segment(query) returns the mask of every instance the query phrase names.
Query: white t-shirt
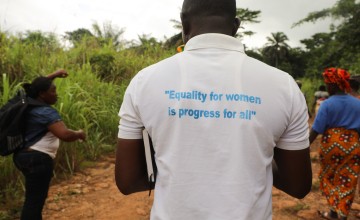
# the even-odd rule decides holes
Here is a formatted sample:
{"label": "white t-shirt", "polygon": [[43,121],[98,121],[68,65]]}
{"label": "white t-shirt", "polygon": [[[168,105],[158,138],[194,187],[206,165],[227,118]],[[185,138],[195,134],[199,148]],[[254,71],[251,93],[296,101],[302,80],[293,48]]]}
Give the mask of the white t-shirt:
{"label": "white t-shirt", "polygon": [[153,142],[158,173],[154,194],[154,201],[151,213],[151,219],[180,219],[214,219],[218,220],[235,219],[271,219],[272,209],[271,195],[272,191],[272,163],[274,147],[289,150],[300,150],[308,147],[308,117],[305,99],[299,88],[291,76],[245,55],[242,44],[235,38],[220,34],[204,34],[192,38],[186,45],[184,52],[180,53],[142,70],[135,76],[127,88],[119,114],[121,118],[118,137],[126,139],[141,139],[142,126],[148,130]]}
{"label": "white t-shirt", "polygon": [[53,160],[56,156],[56,154],[60,144],[59,138],[56,137],[53,133],[49,132],[47,132],[40,140],[30,147],[31,149],[39,151],[48,154]]}
{"label": "white t-shirt", "polygon": [[324,91],[316,91],[314,94],[315,97],[318,98],[328,98],[329,96],[328,92]]}

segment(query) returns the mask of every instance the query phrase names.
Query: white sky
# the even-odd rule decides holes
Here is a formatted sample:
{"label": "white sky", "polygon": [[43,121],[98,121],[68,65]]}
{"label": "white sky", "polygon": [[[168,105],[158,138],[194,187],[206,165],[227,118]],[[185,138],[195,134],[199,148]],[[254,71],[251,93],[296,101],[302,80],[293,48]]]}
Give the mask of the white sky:
{"label": "white sky", "polygon": [[[134,0],[130,1],[106,0],[0,0],[0,29],[3,31],[16,32],[30,30],[39,30],[45,32],[54,32],[62,36],[67,31],[73,31],[79,28],[85,28],[92,31],[91,25],[96,22],[100,25],[110,21],[113,27],[124,28],[125,32],[123,36],[125,40],[137,40],[139,35],[146,34],[161,40],[168,38],[180,32],[173,27],[172,19],[180,20],[179,14],[183,0]],[[322,21],[315,23],[308,23],[298,27],[291,29],[292,24],[306,17],[309,12],[316,11],[333,6],[338,0],[265,0],[237,0],[237,7],[253,10],[260,10],[261,14],[259,18],[260,23],[247,25],[245,28],[257,33],[250,38],[243,39],[248,48],[258,48],[262,46],[266,43],[266,37],[275,32],[284,32],[288,37],[290,46],[300,46],[299,40],[309,38],[314,34],[320,32],[327,32],[329,29],[330,20]]]}

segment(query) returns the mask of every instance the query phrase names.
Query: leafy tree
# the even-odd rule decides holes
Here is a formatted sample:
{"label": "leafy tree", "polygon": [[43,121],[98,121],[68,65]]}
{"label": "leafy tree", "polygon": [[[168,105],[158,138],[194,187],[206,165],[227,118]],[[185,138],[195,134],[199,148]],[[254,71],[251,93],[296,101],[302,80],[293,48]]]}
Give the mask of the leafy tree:
{"label": "leafy tree", "polygon": [[330,43],[333,39],[333,34],[329,33],[316,33],[309,39],[304,39],[299,41],[306,46],[304,47],[309,51],[317,49],[322,47]]}
{"label": "leafy tree", "polygon": [[140,42],[140,45],[153,46],[157,45],[155,44],[159,44],[159,43],[156,39],[156,38],[149,36],[151,35],[141,34],[143,35],[138,35],[138,38]]}
{"label": "leafy tree", "polygon": [[[336,4],[332,7],[324,9],[323,10],[310,13],[307,17],[294,24],[295,27],[306,22],[314,22],[329,17],[333,19],[337,23],[331,25],[332,31],[328,37],[323,35],[317,40],[315,35],[310,41],[305,39],[303,42],[307,47],[309,49],[312,43],[316,44],[319,39],[325,40],[323,46],[317,47],[315,51],[310,51],[311,58],[316,59],[316,64],[323,67],[334,66],[339,66],[354,71],[360,71],[360,56],[358,52],[360,49],[360,27],[359,23],[360,17],[360,2],[357,0],[338,0]],[[313,64],[308,67],[316,69],[318,67]]]}
{"label": "leafy tree", "polygon": [[288,37],[282,32],[277,32],[275,33],[271,33],[271,37],[267,37],[267,41],[268,41],[265,46],[262,50],[262,54],[265,58],[265,62],[277,68],[278,67],[280,62],[286,59],[287,54],[288,56],[289,45],[285,42],[288,41]]}
{"label": "leafy tree", "polygon": [[73,45],[75,45],[79,44],[82,40],[83,38],[88,37],[92,37],[94,36],[88,29],[82,28],[80,28],[74,31],[68,32],[64,32],[67,34],[64,37],[65,39],[70,41]]}
{"label": "leafy tree", "polygon": [[259,51],[255,50],[246,50],[246,54],[251,57],[263,62],[264,60],[263,56],[262,55]]}
{"label": "leafy tree", "polygon": [[101,51],[92,55],[89,61],[92,68],[92,71],[97,74],[100,78],[106,81],[112,81],[113,79],[114,66],[115,58],[113,54],[111,52],[107,51]]}
{"label": "leafy tree", "polygon": [[[343,23],[347,23],[347,20],[349,20],[353,18],[355,13],[359,13],[358,10],[359,4],[360,3],[355,0],[338,0],[336,4],[332,7],[328,8],[322,10],[309,13],[307,17],[293,24],[293,27],[300,25],[307,22],[313,22],[313,23],[319,20],[329,17],[333,18],[335,20],[343,20],[342,24]],[[341,23],[340,26],[342,25]]]}
{"label": "leafy tree", "polygon": [[241,8],[237,8],[236,12],[236,16],[240,19],[241,23],[239,28],[240,30],[236,35],[236,37],[241,38],[242,38],[245,36],[250,36],[256,33],[255,32],[248,30],[250,31],[242,31],[245,30],[244,25],[250,23],[259,23],[260,21],[256,19],[260,16],[261,11],[252,11],[247,8],[245,9]]}
{"label": "leafy tree", "polygon": [[162,46],[162,43],[157,41],[156,38],[152,37],[150,36],[152,35],[143,34],[142,35],[138,35],[138,42],[132,42],[130,49],[132,49],[138,54],[143,54],[150,48],[157,48]]}
{"label": "leafy tree", "polygon": [[177,30],[181,31],[180,32],[172,36],[164,42],[164,45],[166,49],[174,48],[178,48],[177,47],[184,44],[182,37],[182,26],[181,22],[175,19],[173,19],[169,20],[173,23],[173,27]]}
{"label": "leafy tree", "polygon": [[300,42],[305,45],[305,50],[303,54],[303,59],[305,62],[306,69],[305,70],[305,76],[313,78],[321,78],[321,73],[326,67],[333,66],[337,66],[334,60],[336,60],[337,52],[333,50],[336,48],[336,41],[334,41],[334,33],[317,33],[310,38],[301,40]]}
{"label": "leafy tree", "polygon": [[[304,55],[305,53],[303,49],[298,47],[296,48],[290,48],[288,52],[287,60],[290,66],[290,68],[288,72],[289,73],[295,78],[301,78],[305,76],[306,56]],[[286,70],[280,67],[279,67],[280,69],[284,70]]]}
{"label": "leafy tree", "polygon": [[100,27],[98,23],[95,22],[92,26],[93,30],[93,34],[97,39],[99,41],[100,45],[104,45],[109,44],[115,46],[113,47],[117,47],[121,45],[122,43],[120,39],[124,32],[124,29],[119,29],[118,27],[114,27],[111,23],[112,22],[106,22],[104,23],[102,28]]}
{"label": "leafy tree", "polygon": [[179,46],[184,44],[183,41],[182,37],[182,33],[181,32],[179,33],[175,35],[174,35],[165,41],[164,46],[167,49],[173,48],[177,48]]}
{"label": "leafy tree", "polygon": [[177,29],[175,30],[180,30],[181,32],[182,28],[182,23],[179,21],[175,19],[172,19],[169,21],[173,23],[173,28]]}
{"label": "leafy tree", "polygon": [[26,31],[26,32],[24,35],[20,34],[20,38],[21,38],[23,43],[27,45],[30,45],[39,47],[56,48],[60,46],[55,34],[51,33],[44,33],[40,31]]}

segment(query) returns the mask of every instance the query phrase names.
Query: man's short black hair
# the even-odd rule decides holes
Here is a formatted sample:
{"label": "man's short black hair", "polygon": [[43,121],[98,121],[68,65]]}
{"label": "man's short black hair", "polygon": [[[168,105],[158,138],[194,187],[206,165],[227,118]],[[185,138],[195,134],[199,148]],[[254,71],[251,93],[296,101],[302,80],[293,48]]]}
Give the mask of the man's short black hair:
{"label": "man's short black hair", "polygon": [[189,18],[196,17],[219,16],[232,20],[236,17],[236,1],[234,0],[184,0],[182,8],[182,14],[187,17]]}

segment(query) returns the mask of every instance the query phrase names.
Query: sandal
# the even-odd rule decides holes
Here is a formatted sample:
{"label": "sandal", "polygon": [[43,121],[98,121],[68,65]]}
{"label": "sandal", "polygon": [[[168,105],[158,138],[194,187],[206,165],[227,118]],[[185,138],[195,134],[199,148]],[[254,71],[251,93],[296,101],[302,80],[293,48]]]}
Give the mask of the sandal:
{"label": "sandal", "polygon": [[319,211],[318,209],[318,215],[323,218],[329,220],[334,220],[338,219],[337,213],[324,211]]}
{"label": "sandal", "polygon": [[354,216],[359,219],[360,219],[360,212],[359,212]]}

